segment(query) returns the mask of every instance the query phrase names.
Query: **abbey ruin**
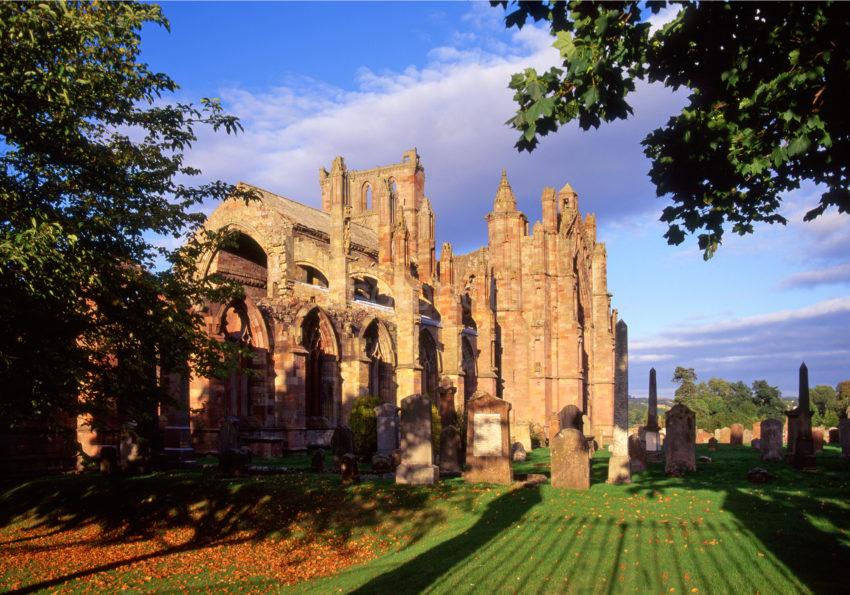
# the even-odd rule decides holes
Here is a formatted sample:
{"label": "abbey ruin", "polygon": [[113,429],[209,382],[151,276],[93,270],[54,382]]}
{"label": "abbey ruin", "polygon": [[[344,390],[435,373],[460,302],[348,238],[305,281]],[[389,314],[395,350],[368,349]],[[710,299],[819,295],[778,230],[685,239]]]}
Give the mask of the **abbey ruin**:
{"label": "abbey ruin", "polygon": [[434,398],[451,387],[459,410],[475,391],[485,391],[512,403],[511,421],[529,421],[545,428],[553,413],[572,403],[588,416],[598,442],[609,443],[613,432],[615,327],[617,319],[606,284],[606,246],[597,241],[594,215],[580,215],[577,194],[568,185],[542,189],[542,219],[530,229],[503,171],[490,213],[486,214],[488,245],[468,254],[454,254],[449,243],[442,244],[438,260],[435,248],[435,215],[425,190],[425,170],[415,149],[405,152],[400,163],[364,170],[349,170],[340,156],[319,173],[321,210],[258,188],[259,202],[225,201],[210,215],[207,226],[213,230],[229,227],[239,232],[238,246],[206,257],[199,264],[199,274],[218,272],[243,284],[246,298],[233,303],[205,305],[207,332],[223,341],[242,341],[254,353],[227,379],[192,378],[187,386],[189,419],[174,411],[173,428],[191,429],[192,446],[199,452],[214,451],[218,429],[225,418],[237,418],[243,439],[257,453],[272,454],[304,448],[329,429],[346,422],[355,398],[368,394],[394,405],[409,394],[424,393]]}

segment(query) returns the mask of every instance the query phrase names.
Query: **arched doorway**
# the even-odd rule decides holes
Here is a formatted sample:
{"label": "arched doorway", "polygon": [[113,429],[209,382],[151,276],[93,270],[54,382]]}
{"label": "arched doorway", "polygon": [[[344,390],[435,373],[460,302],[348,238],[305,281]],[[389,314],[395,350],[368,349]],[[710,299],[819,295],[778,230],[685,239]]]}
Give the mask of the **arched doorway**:
{"label": "arched doorway", "polygon": [[367,327],[363,335],[365,354],[369,361],[368,391],[371,396],[376,397],[383,403],[396,403],[395,355],[392,342],[386,327],[378,319],[374,319]]}
{"label": "arched doorway", "polygon": [[330,422],[336,421],[336,395],[339,382],[339,367],[337,342],[335,333],[329,319],[318,308],[314,308],[302,320],[302,345],[306,350],[305,375],[305,413],[307,418],[324,417]]}
{"label": "arched doorway", "polygon": [[437,394],[439,373],[439,361],[436,342],[431,334],[427,329],[423,329],[420,333],[419,340],[419,363],[422,368],[422,393],[434,398]]}

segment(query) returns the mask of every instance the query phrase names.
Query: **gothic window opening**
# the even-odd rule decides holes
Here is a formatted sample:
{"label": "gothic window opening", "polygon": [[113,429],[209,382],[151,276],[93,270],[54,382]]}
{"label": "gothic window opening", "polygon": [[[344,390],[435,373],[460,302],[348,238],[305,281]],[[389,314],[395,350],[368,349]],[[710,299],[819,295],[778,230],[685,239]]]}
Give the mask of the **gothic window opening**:
{"label": "gothic window opening", "polygon": [[419,363],[422,368],[422,393],[427,395],[432,398],[436,397],[440,372],[439,365],[439,359],[437,351],[437,345],[430,332],[426,330],[421,330],[419,340]]}
{"label": "gothic window opening", "polygon": [[464,402],[468,401],[477,389],[477,351],[473,345],[469,337],[463,337],[462,342],[462,369],[464,373]]}
{"label": "gothic window opening", "polygon": [[307,350],[305,372],[305,405],[307,417],[323,417],[331,422],[335,421],[335,396],[339,373],[339,368],[336,354],[335,335],[329,321],[321,316],[318,309],[314,309],[305,318],[302,324],[302,345]]}
{"label": "gothic window opening", "polygon": [[370,395],[377,398],[383,403],[396,403],[395,357],[391,340],[385,327],[376,319],[371,322],[364,333],[365,347],[365,354],[369,361],[368,389]]}
{"label": "gothic window opening", "polygon": [[229,279],[240,283],[245,289],[246,295],[253,298],[265,297],[268,279],[268,266],[267,255],[259,244],[251,237],[243,233],[237,233],[231,242],[219,251],[215,259],[215,272]]}

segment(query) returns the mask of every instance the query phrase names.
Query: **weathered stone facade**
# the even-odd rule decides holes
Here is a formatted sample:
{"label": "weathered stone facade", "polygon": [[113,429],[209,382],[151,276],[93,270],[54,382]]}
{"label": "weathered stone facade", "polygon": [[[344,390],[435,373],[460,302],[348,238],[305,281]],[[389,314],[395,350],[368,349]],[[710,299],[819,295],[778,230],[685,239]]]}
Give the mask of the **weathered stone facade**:
{"label": "weathered stone facade", "polygon": [[438,262],[435,251],[435,216],[425,192],[425,172],[415,149],[404,153],[401,163],[365,170],[349,170],[338,156],[329,171],[320,169],[321,211],[257,188],[260,201],[225,200],[208,218],[209,229],[232,228],[240,233],[238,246],[206,256],[199,264],[199,274],[218,272],[244,284],[246,299],[230,304],[206,304],[205,314],[208,334],[219,339],[245,342],[254,352],[229,379],[192,378],[188,385],[193,443],[199,452],[214,450],[215,435],[224,419],[237,416],[244,445],[263,455],[320,444],[335,425],[346,424],[354,399],[368,393],[396,406],[407,395],[423,393],[437,400],[439,382],[454,384],[455,405],[459,410],[477,390],[496,395],[512,403],[511,418],[545,425],[551,414],[572,403],[589,415],[599,442],[611,441],[614,410],[614,329],[617,319],[607,288],[605,245],[596,241],[595,216],[580,217],[577,194],[569,187],[542,190],[543,221],[529,229],[504,172],[487,222],[489,245],[466,255],[454,255],[450,244],[443,244]]}

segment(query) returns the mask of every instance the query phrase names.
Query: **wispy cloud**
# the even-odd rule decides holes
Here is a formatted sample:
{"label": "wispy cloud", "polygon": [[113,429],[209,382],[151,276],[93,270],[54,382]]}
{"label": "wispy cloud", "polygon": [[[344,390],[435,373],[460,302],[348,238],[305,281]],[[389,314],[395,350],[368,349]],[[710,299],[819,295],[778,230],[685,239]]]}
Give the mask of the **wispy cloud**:
{"label": "wispy cloud", "polygon": [[792,288],[796,287],[809,288],[827,284],[843,284],[850,283],[850,263],[843,264],[821,269],[806,271],[793,274],[785,278],[779,285],[780,288]]}
{"label": "wispy cloud", "polygon": [[[645,385],[649,367],[654,366],[659,370],[659,390],[672,395],[672,384],[668,381],[677,365],[694,368],[700,378],[706,379],[715,376],[748,382],[758,379],[766,379],[773,384],[778,384],[787,394],[796,394],[796,368],[805,360],[810,370],[812,384],[835,384],[850,377],[850,368],[847,364],[850,353],[850,297],[824,300],[801,308],[782,310],[759,315],[730,319],[713,324],[695,325],[673,325],[653,337],[630,343],[630,386],[641,387]],[[645,393],[637,388],[631,392],[637,395]],[[658,366],[659,362],[669,362],[667,366]]]}

